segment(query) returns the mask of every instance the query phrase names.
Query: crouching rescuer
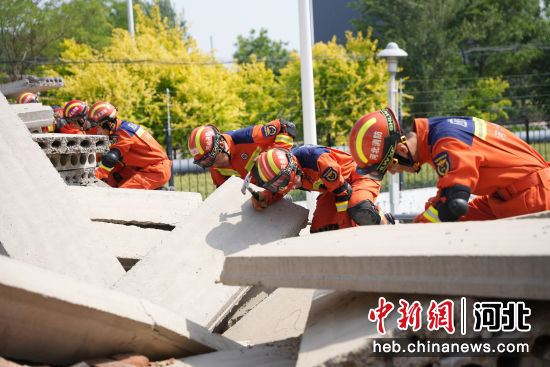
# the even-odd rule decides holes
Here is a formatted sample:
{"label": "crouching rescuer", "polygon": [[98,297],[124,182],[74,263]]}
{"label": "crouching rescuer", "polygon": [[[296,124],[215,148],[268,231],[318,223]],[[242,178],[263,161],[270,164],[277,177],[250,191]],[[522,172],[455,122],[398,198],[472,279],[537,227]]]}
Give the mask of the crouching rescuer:
{"label": "crouching rescuer", "polygon": [[89,108],[87,116],[88,122],[92,128],[97,127],[98,134],[109,136],[110,144],[110,150],[102,156],[101,162],[95,173],[96,177],[106,182],[112,187],[154,190],[162,186],[170,179],[172,162],[168,158],[164,149],[150,134],[141,127],[132,123],[117,118],[117,109],[108,102],[97,102]]}
{"label": "crouching rescuer", "polygon": [[317,191],[322,193],[318,196],[310,230],[311,233],[346,228],[359,225],[375,225],[394,224],[393,217],[389,214],[385,214],[374,204],[380,189],[380,185],[377,181],[359,175],[356,171],[356,165],[349,153],[322,146],[305,145],[295,148],[290,151],[276,148],[265,151],[259,157],[251,171],[256,182],[265,190],[252,197],[252,202],[255,209],[260,210],[280,199],[292,189],[299,189],[307,191]]}
{"label": "crouching rescuer", "polygon": [[[365,115],[356,122],[350,135],[350,150],[358,166],[358,172],[380,180],[385,173],[418,172],[423,164],[428,163],[434,168],[439,177],[437,185],[438,191],[436,196],[427,201],[425,211],[415,218],[415,222],[444,222],[497,219],[542,211],[550,210],[550,165],[538,152],[511,132],[503,127],[475,117],[449,116],[414,119],[413,131],[403,134],[392,110],[388,108]],[[471,194],[478,195],[470,201]]]}

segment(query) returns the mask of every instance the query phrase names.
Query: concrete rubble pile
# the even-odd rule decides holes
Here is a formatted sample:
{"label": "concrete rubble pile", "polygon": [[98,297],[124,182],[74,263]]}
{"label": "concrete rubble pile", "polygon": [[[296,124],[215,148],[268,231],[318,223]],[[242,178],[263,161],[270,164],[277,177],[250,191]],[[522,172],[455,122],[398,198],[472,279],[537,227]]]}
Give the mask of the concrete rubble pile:
{"label": "concrete rubble pile", "polygon": [[[475,357],[373,357],[373,341],[380,336],[410,340],[449,337],[443,330],[399,330],[395,311],[385,319],[386,333],[378,335],[375,322],[369,321],[369,310],[376,307],[381,296],[398,306],[400,299],[416,301],[427,311],[431,301],[453,300],[457,306],[464,302],[470,315],[475,301],[525,301],[532,312],[528,319],[532,330],[512,337],[527,340],[533,352],[516,358],[516,366],[541,366],[549,364],[550,306],[550,215],[546,213],[506,220],[478,223],[423,224],[352,228],[338,231],[297,235],[307,226],[308,210],[285,199],[258,213],[250,205],[250,196],[239,193],[243,180],[232,177],[205,200],[197,193],[116,189],[79,185],[71,186],[59,176],[58,169],[94,169],[95,154],[106,149],[107,142],[94,136],[75,139],[73,135],[33,134],[22,118],[35,118],[17,111],[0,95],[0,159],[4,173],[0,178],[0,357],[0,367],[43,364],[58,366],[287,366],[503,366],[507,356]],[[467,333],[459,337],[480,338],[480,333],[473,333],[472,318],[466,319]],[[504,334],[483,331],[481,337],[499,341]],[[454,328],[461,329],[459,306],[454,308]],[[75,159],[61,162],[64,154]]]}

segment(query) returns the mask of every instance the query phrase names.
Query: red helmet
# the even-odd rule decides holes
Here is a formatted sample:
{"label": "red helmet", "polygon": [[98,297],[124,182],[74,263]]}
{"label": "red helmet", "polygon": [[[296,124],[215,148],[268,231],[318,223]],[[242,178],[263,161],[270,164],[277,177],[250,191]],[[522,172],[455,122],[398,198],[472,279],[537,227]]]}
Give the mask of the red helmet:
{"label": "red helmet", "polygon": [[406,138],[402,133],[398,122],[393,111],[389,107],[385,109],[368,114],[360,118],[355,124],[350,134],[349,146],[351,154],[358,167],[357,172],[362,175],[368,175],[374,179],[381,180],[383,177],[390,163],[407,163],[400,157],[394,158],[398,141],[406,144]]}
{"label": "red helmet", "polygon": [[25,92],[21,94],[20,94],[17,99],[17,103],[19,104],[34,103],[38,103],[39,101],[39,97],[35,94],[29,92]]}
{"label": "red helmet", "polygon": [[291,152],[280,148],[273,148],[261,153],[254,166],[252,169],[252,174],[259,186],[275,193],[281,190],[285,190],[289,185],[294,182],[295,176],[297,172],[297,165]]}
{"label": "red helmet", "polygon": [[82,130],[87,130],[86,121],[86,116],[88,109],[88,104],[80,100],[72,100],[66,104],[63,110],[63,115],[68,123],[72,123],[78,128]]}
{"label": "red helmet", "polygon": [[209,167],[213,165],[218,152],[225,152],[225,149],[221,142],[223,138],[218,128],[210,124],[209,125],[197,127],[192,131],[188,141],[188,148],[194,158],[194,164],[196,164],[203,168]]}
{"label": "red helmet", "polygon": [[[87,117],[90,123],[91,127],[96,127],[94,126],[100,125],[110,130],[114,128],[113,124],[116,124],[117,110],[113,105],[107,102],[101,101],[93,104],[90,108],[88,112]],[[107,126],[103,126],[108,123],[110,124]]]}

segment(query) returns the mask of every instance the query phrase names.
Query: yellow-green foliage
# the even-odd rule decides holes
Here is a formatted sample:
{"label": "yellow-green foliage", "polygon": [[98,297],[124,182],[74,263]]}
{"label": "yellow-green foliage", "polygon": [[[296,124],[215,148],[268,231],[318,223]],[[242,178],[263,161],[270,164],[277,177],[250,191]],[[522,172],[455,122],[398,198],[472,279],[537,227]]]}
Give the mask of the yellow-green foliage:
{"label": "yellow-green foliage", "polygon": [[[312,48],[317,130],[320,140],[324,140],[325,136],[330,132],[334,145],[347,144],[347,135],[356,121],[364,114],[386,106],[386,95],[387,69],[385,59],[376,59],[377,49],[377,40],[371,40],[371,31],[365,37],[360,33],[354,37],[351,32],[347,32],[345,45],[338,44],[335,38],[327,43],[318,43]],[[300,63],[297,55],[292,54],[296,60],[289,63],[286,68],[281,69],[280,85],[289,87],[285,89],[280,89],[278,100],[288,106],[288,110],[295,122],[301,124],[301,114]]]}
{"label": "yellow-green foliage", "polygon": [[467,98],[467,115],[474,116],[490,121],[494,121],[498,118],[508,119],[508,115],[505,109],[513,104],[509,99],[501,97],[509,86],[509,83],[500,77],[496,78],[489,78],[477,80],[475,88],[471,89]]}
{"label": "yellow-green foliage", "polygon": [[118,107],[120,117],[148,127],[161,137],[166,119],[166,87],[171,91],[171,120],[175,139],[181,138],[199,124],[216,123],[221,129],[237,127],[236,123],[242,115],[245,105],[234,91],[238,77],[231,70],[216,62],[212,56],[199,50],[194,39],[184,39],[182,30],[169,27],[165,19],[161,19],[158,5],[152,8],[151,17],[147,17],[136,4],[137,15],[135,41],[126,30],[118,29],[114,31],[113,38],[110,46],[98,51],[70,40],[65,40],[62,58],[67,61],[91,61],[68,64],[64,66],[61,72],[65,77],[66,87],[59,90],[51,102],[61,104],[72,99],[83,99],[90,103],[103,100],[107,101]]}

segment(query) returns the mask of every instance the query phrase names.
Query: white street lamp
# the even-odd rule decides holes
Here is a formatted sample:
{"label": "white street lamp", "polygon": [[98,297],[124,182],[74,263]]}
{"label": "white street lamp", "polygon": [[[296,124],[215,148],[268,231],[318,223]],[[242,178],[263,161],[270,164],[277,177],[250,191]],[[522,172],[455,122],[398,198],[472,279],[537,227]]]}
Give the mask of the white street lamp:
{"label": "white street lamp", "polygon": [[[403,57],[408,55],[406,51],[402,50],[394,41],[387,44],[386,48],[379,53],[378,56],[387,58],[388,73],[390,74],[390,80],[388,84],[388,105],[398,116],[397,109],[397,87],[394,79],[398,69],[398,58]],[[393,214],[395,214],[399,203],[399,178],[398,174],[389,174],[388,179],[390,202],[390,209]]]}

